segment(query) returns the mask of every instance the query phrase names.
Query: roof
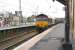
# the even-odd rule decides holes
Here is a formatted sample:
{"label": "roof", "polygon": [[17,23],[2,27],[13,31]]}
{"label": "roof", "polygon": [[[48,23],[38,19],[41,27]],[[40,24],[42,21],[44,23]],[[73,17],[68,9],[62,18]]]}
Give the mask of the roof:
{"label": "roof", "polygon": [[[56,0],[57,1],[65,5],[66,5],[66,0]],[[54,1],[56,1],[54,0],[52,0]]]}
{"label": "roof", "polygon": [[36,16],[38,19],[39,17],[42,18],[48,18],[48,16],[44,14],[41,14]]}

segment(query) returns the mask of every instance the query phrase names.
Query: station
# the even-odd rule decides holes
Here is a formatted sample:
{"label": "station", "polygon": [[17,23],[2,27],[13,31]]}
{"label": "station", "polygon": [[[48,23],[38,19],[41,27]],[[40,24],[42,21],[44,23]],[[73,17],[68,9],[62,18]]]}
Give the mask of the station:
{"label": "station", "polygon": [[[49,16],[47,14],[41,13],[37,15],[35,14],[38,13],[39,12],[34,12],[36,13],[32,15],[33,16],[26,18],[28,19],[24,19],[23,15],[22,14],[22,7],[21,9],[22,5],[21,7],[22,3],[21,4],[22,0],[19,0],[19,11],[15,11],[15,14],[9,13],[9,17],[6,16],[5,19],[3,14],[0,15],[1,16],[3,17],[0,17],[0,50],[75,50],[75,14],[74,16],[75,12],[75,0],[52,0],[53,3],[56,1],[63,5],[64,5],[63,11],[64,10],[65,12],[65,18],[49,18]],[[37,6],[37,11],[38,11],[38,7]],[[54,11],[53,15],[55,13]]]}

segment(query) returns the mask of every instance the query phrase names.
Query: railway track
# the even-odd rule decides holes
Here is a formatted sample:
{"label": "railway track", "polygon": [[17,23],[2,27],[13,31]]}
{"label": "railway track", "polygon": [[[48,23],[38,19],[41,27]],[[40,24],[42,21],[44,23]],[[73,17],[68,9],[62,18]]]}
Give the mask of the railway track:
{"label": "railway track", "polygon": [[25,32],[16,36],[6,39],[2,41],[0,41],[0,50],[11,50],[11,47],[12,49],[14,45],[17,46],[17,44],[21,43],[23,41],[27,40],[32,37],[36,35],[38,32],[36,30],[32,30],[28,32]]}
{"label": "railway track", "polygon": [[[0,50],[12,50],[13,49],[24,42],[28,40],[34,36],[40,33],[35,29],[32,29],[35,27],[31,27],[27,29],[25,29],[25,32],[23,32],[17,35],[10,37],[7,38],[3,40],[0,40]],[[53,26],[53,25],[50,25],[49,28]],[[53,24],[55,25],[57,24]],[[43,32],[42,30],[41,32]],[[48,29],[48,28],[47,27],[47,29]],[[45,28],[45,30],[46,30],[46,29]],[[28,30],[29,30],[29,31],[28,32]]]}

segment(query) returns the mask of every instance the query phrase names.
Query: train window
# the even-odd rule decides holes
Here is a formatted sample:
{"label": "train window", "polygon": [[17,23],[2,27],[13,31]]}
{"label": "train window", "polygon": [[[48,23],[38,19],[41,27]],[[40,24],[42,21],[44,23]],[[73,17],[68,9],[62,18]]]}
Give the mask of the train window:
{"label": "train window", "polygon": [[44,20],[45,21],[49,19],[47,18],[37,18],[36,21],[40,21]]}

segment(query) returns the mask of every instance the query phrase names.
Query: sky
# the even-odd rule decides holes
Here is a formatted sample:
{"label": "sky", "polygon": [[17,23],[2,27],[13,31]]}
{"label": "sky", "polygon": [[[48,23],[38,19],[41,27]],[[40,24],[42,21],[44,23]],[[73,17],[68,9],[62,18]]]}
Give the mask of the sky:
{"label": "sky", "polygon": [[[21,0],[21,10],[23,11],[22,15],[23,13],[23,16],[27,17],[32,15],[33,14],[37,14],[35,15],[40,14],[42,13],[47,15],[52,18],[58,18],[56,17],[60,18],[64,18],[65,16],[65,11],[63,9],[65,6],[58,2],[57,1],[53,2],[51,1],[53,0]],[[19,0],[0,0],[0,11],[6,11],[13,12],[14,14],[14,12],[19,10]]]}

